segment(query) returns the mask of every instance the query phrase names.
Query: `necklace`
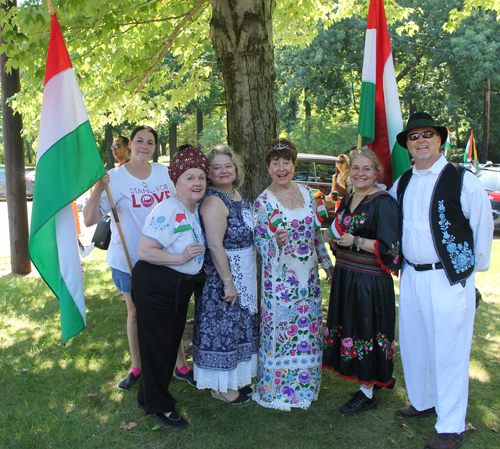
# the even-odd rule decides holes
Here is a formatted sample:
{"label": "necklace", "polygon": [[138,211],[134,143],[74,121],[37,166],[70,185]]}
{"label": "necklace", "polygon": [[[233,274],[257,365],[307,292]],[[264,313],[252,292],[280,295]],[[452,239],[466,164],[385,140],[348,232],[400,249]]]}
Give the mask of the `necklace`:
{"label": "necklace", "polygon": [[147,184],[144,180],[142,183],[142,186],[145,188],[147,188]]}
{"label": "necklace", "polygon": [[221,193],[227,197],[227,198],[232,199],[235,197],[236,193],[236,188],[235,190],[234,186],[230,192],[226,192],[220,189],[213,186],[210,186],[209,189],[211,190],[215,190]]}

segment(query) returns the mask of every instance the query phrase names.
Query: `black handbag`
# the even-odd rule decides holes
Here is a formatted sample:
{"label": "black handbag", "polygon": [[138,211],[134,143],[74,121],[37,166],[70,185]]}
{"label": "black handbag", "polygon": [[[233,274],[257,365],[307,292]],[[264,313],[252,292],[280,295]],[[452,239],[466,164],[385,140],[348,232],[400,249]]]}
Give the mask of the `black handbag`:
{"label": "black handbag", "polygon": [[105,215],[99,222],[96,227],[92,240],[96,247],[103,250],[107,250],[109,246],[111,237],[111,230],[110,226],[111,222],[111,218],[109,215]]}

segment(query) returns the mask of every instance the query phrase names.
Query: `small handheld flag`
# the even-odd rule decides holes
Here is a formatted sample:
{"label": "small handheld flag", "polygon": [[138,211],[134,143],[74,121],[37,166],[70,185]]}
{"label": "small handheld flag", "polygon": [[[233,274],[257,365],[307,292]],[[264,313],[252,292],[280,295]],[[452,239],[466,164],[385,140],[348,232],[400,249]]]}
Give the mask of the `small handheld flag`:
{"label": "small handheld flag", "polygon": [[345,227],[339,223],[339,215],[337,215],[331,225],[329,229],[329,234],[330,234],[332,238],[337,239],[341,237],[345,232]]}
{"label": "small handheld flag", "polygon": [[281,212],[277,209],[275,210],[274,210],[269,220],[269,229],[273,235],[275,233],[279,225],[279,224],[283,223],[282,216]]}
{"label": "small handheld flag", "polygon": [[176,223],[175,225],[174,234],[181,232],[187,231],[192,229],[192,227],[188,219],[187,218],[185,213],[181,213],[176,215],[176,220],[175,218]]}
{"label": "small handheld flag", "polygon": [[328,216],[328,215],[325,204],[323,200],[321,200],[317,205],[315,217],[315,221],[314,223],[316,228],[320,228],[323,222]]}

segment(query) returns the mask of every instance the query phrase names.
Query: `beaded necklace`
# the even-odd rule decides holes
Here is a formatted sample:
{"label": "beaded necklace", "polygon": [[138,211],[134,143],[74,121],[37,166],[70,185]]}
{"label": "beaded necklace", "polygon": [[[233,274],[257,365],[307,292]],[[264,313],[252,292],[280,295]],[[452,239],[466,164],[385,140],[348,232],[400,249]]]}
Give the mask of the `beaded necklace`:
{"label": "beaded necklace", "polygon": [[215,190],[221,193],[230,199],[234,199],[234,198],[236,194],[236,189],[233,187],[231,191],[229,193],[222,190],[213,186],[210,186],[209,189],[211,190]]}

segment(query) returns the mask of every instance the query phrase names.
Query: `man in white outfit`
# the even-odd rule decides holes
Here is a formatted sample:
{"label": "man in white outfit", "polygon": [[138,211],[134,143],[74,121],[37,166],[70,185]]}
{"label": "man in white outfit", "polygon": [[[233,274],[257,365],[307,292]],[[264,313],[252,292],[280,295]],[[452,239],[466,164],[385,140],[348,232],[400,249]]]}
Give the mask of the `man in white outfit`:
{"label": "man in white outfit", "polygon": [[411,116],[404,131],[397,135],[398,144],[408,149],[415,161],[414,167],[399,178],[389,193],[398,201],[402,217],[402,252],[403,256],[399,302],[399,331],[402,361],[407,389],[411,405],[397,410],[400,416],[411,418],[437,416],[436,430],[439,434],[424,447],[430,449],[453,449],[465,444],[465,423],[468,399],[468,372],[475,311],[475,292],[474,271],[488,271],[493,232],[493,223],[490,202],[480,182],[471,172],[448,163],[438,150],[447,137],[447,127],[436,126],[430,115],[419,112]]}

